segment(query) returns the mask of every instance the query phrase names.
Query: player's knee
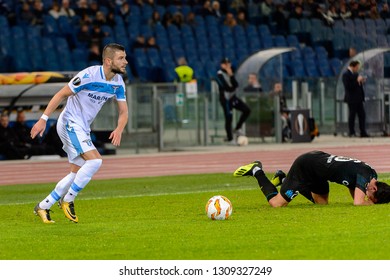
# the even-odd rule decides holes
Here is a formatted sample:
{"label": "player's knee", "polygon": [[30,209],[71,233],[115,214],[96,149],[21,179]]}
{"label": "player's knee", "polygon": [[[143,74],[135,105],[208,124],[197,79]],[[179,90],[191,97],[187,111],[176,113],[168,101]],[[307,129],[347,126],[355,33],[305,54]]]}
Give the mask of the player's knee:
{"label": "player's knee", "polygon": [[91,175],[91,176],[97,172],[101,166],[102,164],[102,159],[94,159],[90,160],[87,160],[83,167],[84,167],[84,171],[85,171]]}

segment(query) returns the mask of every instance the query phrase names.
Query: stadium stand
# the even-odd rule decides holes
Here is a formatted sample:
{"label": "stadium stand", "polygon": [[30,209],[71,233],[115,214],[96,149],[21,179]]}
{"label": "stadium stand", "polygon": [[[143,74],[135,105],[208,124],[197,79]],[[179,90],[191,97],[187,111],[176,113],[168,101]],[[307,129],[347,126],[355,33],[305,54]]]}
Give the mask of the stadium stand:
{"label": "stadium stand", "polygon": [[[306,12],[302,18],[287,18],[288,25],[285,33],[275,33],[275,22],[265,23],[254,18],[249,18],[248,24],[229,27],[223,24],[223,19],[209,14],[204,16],[202,6],[191,1],[156,1],[154,6],[147,4],[141,6],[130,0],[129,14],[122,16],[120,3],[125,1],[117,1],[110,4],[105,1],[98,1],[100,11],[106,16],[110,13],[114,13],[114,26],[108,22],[100,26],[105,37],[100,40],[101,47],[110,42],[117,42],[125,46],[128,54],[129,66],[128,78],[132,81],[169,82],[174,78],[172,70],[178,58],[184,56],[196,70],[198,78],[212,78],[216,63],[222,56],[228,56],[236,67],[247,57],[257,51],[269,48],[291,46],[298,50],[290,55],[283,55],[283,74],[292,77],[322,76],[327,77],[337,75],[340,68],[338,63],[348,57],[348,48],[352,46],[360,50],[377,46],[389,46],[388,30],[390,23],[389,19],[356,18],[338,19],[332,25],[319,18],[312,17]],[[57,19],[48,14],[54,1],[42,1],[44,8],[43,24],[33,24],[25,21],[22,9],[22,2],[0,0],[0,6],[16,13],[16,20],[12,20],[4,13],[0,13],[0,57],[2,61],[0,68],[0,72],[41,71],[77,71],[87,66],[88,46],[78,41],[77,36],[81,22],[87,22],[91,30],[96,21],[91,9],[86,16],[77,12],[73,18],[62,14]],[[176,25],[168,20],[150,25],[150,19],[154,10],[160,14],[161,19],[180,12],[185,18],[189,13],[196,13],[195,22]],[[151,50],[133,50],[132,46],[139,33],[146,38],[155,37],[158,48]],[[224,4],[225,12],[238,12]],[[78,11],[77,1],[71,1],[73,10]],[[264,72],[272,76],[272,67]]]}

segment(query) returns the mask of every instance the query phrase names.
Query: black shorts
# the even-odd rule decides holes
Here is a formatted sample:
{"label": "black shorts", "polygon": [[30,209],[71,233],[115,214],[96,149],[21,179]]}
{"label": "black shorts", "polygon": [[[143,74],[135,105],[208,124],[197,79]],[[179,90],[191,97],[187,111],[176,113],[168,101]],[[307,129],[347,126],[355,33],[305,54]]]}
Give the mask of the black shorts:
{"label": "black shorts", "polygon": [[324,153],[316,151],[301,155],[294,161],[289,171],[285,180],[284,180],[280,190],[280,193],[286,201],[290,202],[293,198],[299,194],[301,194],[314,203],[311,193],[319,194],[320,195],[324,195],[329,193],[329,185],[328,181],[323,179],[318,175],[322,168],[318,163],[324,157]]}

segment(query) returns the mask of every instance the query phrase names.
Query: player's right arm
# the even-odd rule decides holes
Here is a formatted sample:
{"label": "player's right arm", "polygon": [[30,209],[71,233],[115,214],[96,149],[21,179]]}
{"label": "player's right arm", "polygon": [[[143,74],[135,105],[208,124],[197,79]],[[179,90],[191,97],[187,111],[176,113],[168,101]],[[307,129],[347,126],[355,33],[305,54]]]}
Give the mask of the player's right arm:
{"label": "player's right arm", "polygon": [[360,189],[357,186],[354,191],[354,197],[353,195],[354,201],[354,205],[372,205],[375,203],[371,200],[366,200],[366,193],[365,193]]}
{"label": "player's right arm", "polygon": [[[68,85],[66,85],[54,95],[47,106],[43,114],[49,117],[58,107],[61,104],[63,100],[72,95],[73,95],[73,93]],[[42,136],[45,130],[46,126],[46,120],[40,118],[31,129],[31,138],[34,139],[38,134]]]}

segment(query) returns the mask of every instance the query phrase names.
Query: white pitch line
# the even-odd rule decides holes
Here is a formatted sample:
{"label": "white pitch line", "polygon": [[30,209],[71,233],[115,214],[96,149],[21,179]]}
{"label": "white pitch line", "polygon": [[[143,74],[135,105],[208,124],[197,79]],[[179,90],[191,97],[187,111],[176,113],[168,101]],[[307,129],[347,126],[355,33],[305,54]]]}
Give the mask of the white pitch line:
{"label": "white pitch line", "polygon": [[[228,189],[218,189],[216,190],[207,190],[183,192],[167,193],[144,194],[129,195],[111,196],[92,197],[90,198],[80,198],[77,200],[100,200],[104,199],[123,198],[127,198],[148,197],[156,197],[160,196],[179,195],[197,194],[210,192],[214,192],[231,191]],[[23,205],[35,203],[38,201],[24,201],[26,202],[6,203],[0,203],[0,206],[6,206]],[[243,191],[256,189],[254,188],[249,187],[247,188],[232,189],[230,190],[239,191]]]}

